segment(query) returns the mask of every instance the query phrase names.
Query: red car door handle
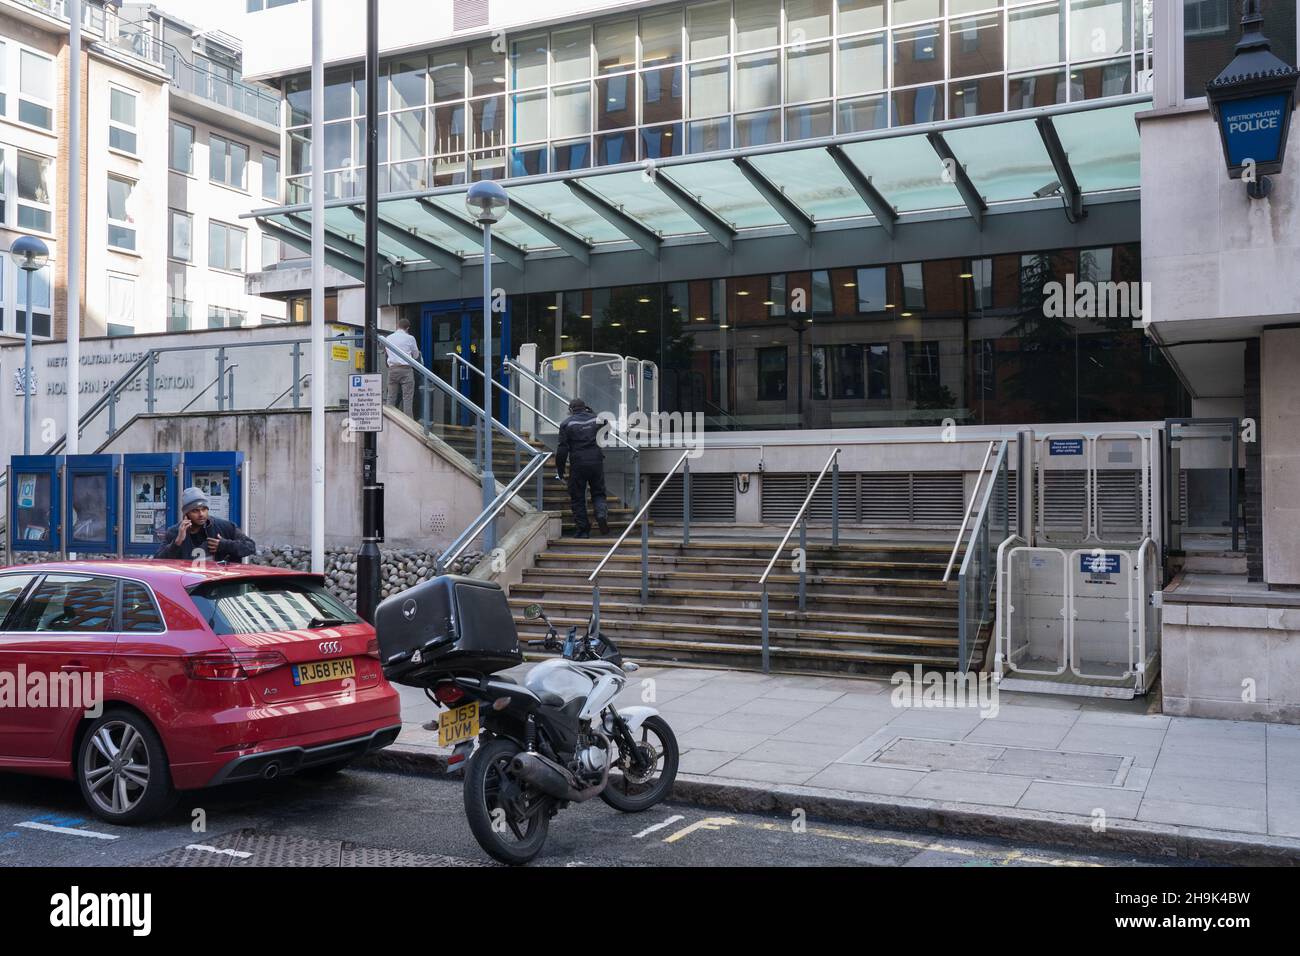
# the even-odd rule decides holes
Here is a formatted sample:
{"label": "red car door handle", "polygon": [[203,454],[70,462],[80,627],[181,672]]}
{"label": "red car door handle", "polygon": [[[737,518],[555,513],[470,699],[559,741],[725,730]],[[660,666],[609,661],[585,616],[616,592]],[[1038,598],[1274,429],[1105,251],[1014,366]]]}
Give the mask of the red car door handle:
{"label": "red car door handle", "polygon": [[89,670],[89,667],[76,663],[69,663],[61,666],[60,670],[68,672],[84,672]]}

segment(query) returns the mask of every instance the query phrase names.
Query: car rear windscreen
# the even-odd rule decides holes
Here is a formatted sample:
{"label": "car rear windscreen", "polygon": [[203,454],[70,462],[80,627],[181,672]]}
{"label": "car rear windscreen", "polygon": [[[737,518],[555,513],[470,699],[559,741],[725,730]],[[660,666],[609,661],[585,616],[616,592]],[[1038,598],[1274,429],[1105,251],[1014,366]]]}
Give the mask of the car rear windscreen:
{"label": "car rear windscreen", "polygon": [[205,583],[192,588],[190,594],[200,614],[216,634],[241,634],[304,629],[331,625],[359,623],[362,619],[314,580],[276,577]]}

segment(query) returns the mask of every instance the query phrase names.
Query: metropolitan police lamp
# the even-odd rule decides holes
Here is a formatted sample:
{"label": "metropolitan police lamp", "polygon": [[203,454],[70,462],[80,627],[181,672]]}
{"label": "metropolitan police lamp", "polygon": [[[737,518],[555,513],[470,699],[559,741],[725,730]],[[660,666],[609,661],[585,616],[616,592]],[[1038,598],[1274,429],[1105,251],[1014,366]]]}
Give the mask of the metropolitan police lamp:
{"label": "metropolitan police lamp", "polygon": [[1244,0],[1241,24],[1243,34],[1236,46],[1234,58],[1222,72],[1206,86],[1207,96],[1221,135],[1223,149],[1230,178],[1246,180],[1248,195],[1253,199],[1263,199],[1272,189],[1266,175],[1281,173],[1300,72],[1271,52],[1269,40],[1261,33],[1262,17],[1259,0]]}

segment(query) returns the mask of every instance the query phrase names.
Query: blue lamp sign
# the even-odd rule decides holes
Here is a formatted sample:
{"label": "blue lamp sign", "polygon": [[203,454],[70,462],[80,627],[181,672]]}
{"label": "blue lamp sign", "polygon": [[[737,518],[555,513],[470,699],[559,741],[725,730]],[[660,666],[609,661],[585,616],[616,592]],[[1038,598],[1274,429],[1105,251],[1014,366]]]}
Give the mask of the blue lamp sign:
{"label": "blue lamp sign", "polygon": [[1267,175],[1280,174],[1285,158],[1286,145],[1300,72],[1272,53],[1268,39],[1261,32],[1262,18],[1258,0],[1245,0],[1243,5],[1242,32],[1233,60],[1205,89],[1218,126],[1229,177],[1246,181],[1251,199],[1263,199],[1271,189]]}

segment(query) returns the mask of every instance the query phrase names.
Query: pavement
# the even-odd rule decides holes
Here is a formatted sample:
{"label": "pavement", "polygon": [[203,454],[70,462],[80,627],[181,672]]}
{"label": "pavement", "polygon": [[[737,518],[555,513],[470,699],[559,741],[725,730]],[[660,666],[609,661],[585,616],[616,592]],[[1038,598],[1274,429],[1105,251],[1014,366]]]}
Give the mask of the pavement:
{"label": "pavement", "polygon": [[[1300,864],[1300,726],[1168,716],[1145,712],[1149,703],[996,691],[993,684],[966,706],[937,706],[933,696],[882,680],[776,675],[699,668],[645,666],[633,675],[615,704],[657,706],[677,734],[682,754],[674,801],[735,812],[778,813],[888,827],[922,828],[950,835],[1011,840],[1099,853],[1122,853],[1223,863]],[[417,773],[444,773],[447,750],[438,747],[436,732],[423,727],[440,711],[419,689],[401,688],[403,731],[394,745],[371,758],[371,766]],[[530,664],[506,673],[520,680]]]}

